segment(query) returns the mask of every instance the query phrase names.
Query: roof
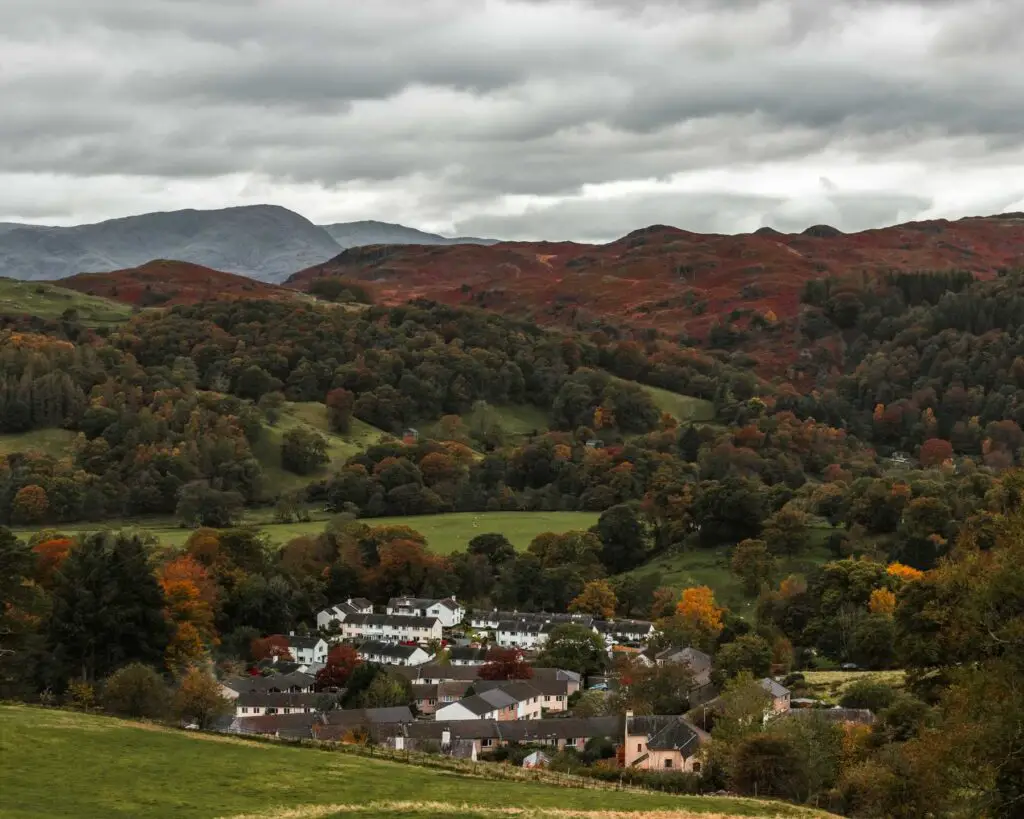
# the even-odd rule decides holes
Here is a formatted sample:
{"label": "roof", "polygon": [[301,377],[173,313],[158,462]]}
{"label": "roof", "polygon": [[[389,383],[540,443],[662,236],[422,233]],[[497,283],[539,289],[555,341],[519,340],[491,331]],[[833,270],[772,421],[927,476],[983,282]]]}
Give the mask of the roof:
{"label": "roof", "polygon": [[428,628],[434,627],[440,621],[435,617],[428,617],[381,614],[363,614],[355,613],[345,618],[345,625],[383,625]]}
{"label": "roof", "polygon": [[417,646],[404,645],[380,641],[371,640],[361,643],[358,649],[358,654],[377,655],[403,659],[408,659],[421,649]]}
{"label": "roof", "polygon": [[679,751],[685,756],[691,755],[701,744],[702,738],[696,729],[679,716],[643,716],[627,718],[626,733],[631,736],[647,736],[648,750],[662,750]]}
{"label": "roof", "polygon": [[356,607],[361,608],[372,608],[372,602],[366,598],[361,597],[357,598],[351,598],[351,604]]}
{"label": "roof", "polygon": [[480,668],[473,666],[460,666],[442,665],[435,663],[429,663],[417,667],[419,679],[459,680],[472,681],[478,679]]}
{"label": "roof", "polygon": [[464,697],[469,688],[477,684],[473,681],[445,681],[437,685],[437,692],[439,697],[452,696],[450,697],[460,698]]}
{"label": "roof", "polygon": [[696,672],[708,670],[712,667],[712,660],[709,655],[691,646],[683,648],[677,647],[671,647],[656,654],[655,659],[664,662],[685,662]]}
{"label": "roof", "polygon": [[541,680],[564,680],[570,682],[581,683],[581,675],[577,672],[563,669],[544,667],[534,667],[531,683]]}
{"label": "roof", "polygon": [[412,685],[412,692],[414,699],[418,700],[431,699],[436,699],[438,695],[439,684],[432,684],[416,683]]}
{"label": "roof", "polygon": [[242,692],[235,701],[236,707],[273,707],[277,708],[290,707],[314,707],[323,694],[311,693],[300,693],[286,692],[276,693],[261,691],[259,692]]}
{"label": "roof", "polygon": [[324,715],[325,724],[352,726],[366,723],[373,724],[393,723],[397,724],[412,722],[414,718],[408,706],[397,706],[395,707],[348,709],[332,711]]}
{"label": "roof", "polygon": [[625,619],[618,620],[596,621],[592,625],[602,633],[611,634],[644,633],[648,633],[654,629],[654,624],[649,621]]}
{"label": "roof", "polygon": [[315,676],[303,672],[296,671],[286,674],[278,674],[267,676],[243,676],[226,678],[220,682],[226,687],[239,693],[252,692],[267,692],[273,689],[285,690],[292,687],[305,688],[313,686],[315,682]]}
{"label": "roof", "polygon": [[449,649],[449,655],[451,660],[468,661],[478,661],[482,662],[486,661],[489,649],[480,647],[475,648],[468,646],[458,646]]}
{"label": "roof", "polygon": [[322,715],[311,714],[296,714],[244,717],[236,720],[232,725],[233,729],[240,733],[274,735],[290,738],[309,738],[313,736],[312,725],[322,723]]}
{"label": "roof", "polygon": [[308,635],[306,636],[292,635],[287,638],[290,647],[304,649],[314,649],[317,644],[325,641],[319,635]]}
{"label": "roof", "polygon": [[618,715],[586,718],[555,718],[499,722],[497,726],[503,740],[508,741],[526,742],[548,740],[562,740],[598,737],[622,738],[622,720]]}
{"label": "roof", "polygon": [[790,694],[790,690],[770,678],[762,678],[759,682],[762,687],[774,698],[779,698],[787,696]]}

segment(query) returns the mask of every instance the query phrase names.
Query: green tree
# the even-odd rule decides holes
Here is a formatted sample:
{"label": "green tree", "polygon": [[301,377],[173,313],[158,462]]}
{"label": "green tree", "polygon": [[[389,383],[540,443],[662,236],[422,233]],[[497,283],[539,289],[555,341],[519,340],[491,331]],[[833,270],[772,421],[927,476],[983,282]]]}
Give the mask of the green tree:
{"label": "green tree", "polygon": [[413,700],[411,684],[407,679],[395,673],[388,671],[380,671],[373,679],[360,698],[362,707],[369,708],[380,708],[406,705]]}
{"label": "green tree", "polygon": [[721,648],[715,658],[716,671],[728,678],[734,677],[745,670],[757,678],[767,677],[771,669],[772,657],[772,647],[766,640],[755,634],[744,634]]}
{"label": "green tree", "polygon": [[36,569],[36,557],[29,545],[19,539],[7,528],[0,526],[0,697],[19,696],[28,693],[36,667],[36,662],[42,654],[38,645],[40,638],[36,624],[45,612],[47,605],[46,595],[33,579]]}
{"label": "green tree", "polygon": [[757,539],[746,539],[737,544],[733,551],[731,562],[731,571],[742,581],[744,592],[751,597],[756,596],[764,584],[772,585],[776,566],[775,560],[764,541]]}
{"label": "green tree", "polygon": [[877,714],[892,704],[896,697],[897,693],[895,689],[883,682],[868,678],[856,680],[844,689],[840,701],[841,706],[847,708],[867,709]]}
{"label": "green tree", "polygon": [[241,517],[244,507],[244,499],[238,492],[217,490],[204,481],[193,481],[182,487],[178,494],[178,500],[175,512],[177,517],[188,526],[204,526],[218,528],[225,528],[235,525]]}
{"label": "green tree", "polygon": [[608,509],[602,513],[595,528],[602,545],[601,554],[601,561],[610,575],[628,571],[642,564],[647,558],[652,544],[651,527],[637,504],[619,504]]}
{"label": "green tree", "polygon": [[778,555],[799,555],[806,549],[809,530],[807,514],[789,502],[781,509],[772,515],[764,522],[763,539],[771,553]]}
{"label": "green tree", "polygon": [[169,692],[161,676],[150,666],[140,663],[132,663],[111,674],[104,683],[101,696],[101,702],[104,709],[112,713],[133,718],[159,718],[166,713],[169,703]]}
{"label": "green tree", "polygon": [[486,533],[473,537],[468,543],[467,552],[472,555],[480,555],[487,559],[495,571],[507,561],[515,558],[516,553],[513,544],[501,533]]}
{"label": "green tree", "polygon": [[274,426],[279,421],[287,403],[284,395],[280,392],[268,392],[259,397],[258,407],[269,425]]}
{"label": "green tree", "polygon": [[92,682],[133,661],[156,666],[162,662],[169,638],[169,627],[163,615],[164,599],[148,558],[149,546],[136,535],[99,533],[85,537],[71,552],[54,577],[52,604],[47,630],[47,645],[50,655],[47,671],[52,684],[60,690],[73,676]]}
{"label": "green tree", "polygon": [[329,457],[327,453],[327,443],[323,436],[313,430],[302,427],[295,427],[287,432],[284,436],[281,448],[281,460],[283,468],[299,475],[307,475],[329,462]]}
{"label": "green tree", "polygon": [[537,667],[551,667],[574,671],[583,675],[600,673],[605,668],[607,660],[604,642],[602,637],[587,627],[573,623],[564,623],[553,628],[536,663]]}

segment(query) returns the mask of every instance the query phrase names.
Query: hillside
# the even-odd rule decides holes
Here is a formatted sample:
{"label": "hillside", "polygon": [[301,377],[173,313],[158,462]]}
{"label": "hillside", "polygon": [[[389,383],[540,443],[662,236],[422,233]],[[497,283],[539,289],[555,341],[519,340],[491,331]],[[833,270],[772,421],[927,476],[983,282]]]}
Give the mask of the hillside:
{"label": "hillside", "polygon": [[116,324],[128,320],[132,314],[132,310],[124,305],[95,294],[76,292],[79,288],[41,283],[30,283],[0,277],[0,315],[7,316],[29,315],[45,319],[57,319],[67,315],[84,325],[94,327]]}
{"label": "hillside", "polygon": [[708,797],[683,797],[602,789],[569,789],[541,783],[488,779],[479,765],[476,775],[363,757],[359,755],[255,743],[221,736],[197,735],[103,717],[4,705],[0,710],[0,749],[4,762],[0,815],[14,819],[73,815],[81,819],[117,817],[291,817],[478,816],[509,815],[508,809],[519,808],[525,816],[544,817],[571,805],[576,816],[658,817],[662,819],[744,816],[783,817],[826,815],[775,803]]}
{"label": "hillside", "polygon": [[[820,225],[798,234],[784,234],[765,228],[748,235],[704,235],[664,226],[645,227],[611,243],[598,246],[564,243],[501,243],[491,246],[420,247],[377,246],[347,250],[325,263],[300,271],[287,281],[301,287],[320,276],[342,276],[371,283],[379,301],[393,304],[420,296],[451,304],[469,303],[554,326],[598,327],[602,323],[655,328],[705,341],[715,325],[730,320],[743,328],[755,312],[781,328],[800,313],[800,296],[806,281],[828,277],[870,279],[891,271],[966,270],[986,278],[1002,267],[1024,266],[1024,218],[1016,215],[913,223],[848,235]],[[770,355],[792,358],[798,350],[794,337],[783,332],[766,345]]]}
{"label": "hillside", "polygon": [[280,280],[295,270],[322,262],[338,253],[338,246],[326,232],[298,214],[278,206],[262,205],[210,210],[186,210],[138,215],[70,228],[31,225],[7,226],[0,233],[0,275],[29,280],[66,278],[84,271],[106,272],[136,267],[153,259],[174,259],[267,280]]}
{"label": "hillside", "polygon": [[202,301],[236,298],[292,299],[296,297],[295,291],[257,281],[242,275],[228,273],[191,263],[161,259],[156,259],[132,268],[99,273],[80,273],[60,281],[61,286],[85,294],[102,297],[133,305],[148,306],[192,304]]}
{"label": "hillside", "polygon": [[384,244],[413,245],[449,245],[464,244],[487,245],[497,244],[498,240],[473,237],[447,237],[398,224],[369,220],[323,225],[323,229],[344,249],[360,246]]}

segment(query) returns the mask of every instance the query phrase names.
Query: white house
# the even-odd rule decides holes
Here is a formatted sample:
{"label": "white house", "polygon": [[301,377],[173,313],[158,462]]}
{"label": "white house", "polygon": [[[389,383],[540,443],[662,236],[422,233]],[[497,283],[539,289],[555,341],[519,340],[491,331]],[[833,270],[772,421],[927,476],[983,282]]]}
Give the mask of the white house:
{"label": "white house", "polygon": [[435,617],[423,617],[381,614],[351,614],[340,625],[340,638],[355,641],[375,640],[387,642],[410,642],[425,643],[443,638],[441,622]]}
{"label": "white house", "polygon": [[508,721],[526,719],[540,719],[543,707],[543,695],[528,683],[519,681],[512,681],[505,684],[462,699],[456,702],[438,707],[434,715],[436,720],[469,720],[490,719],[500,721]]}
{"label": "white house", "polygon": [[465,608],[452,597],[441,599],[437,599],[406,597],[396,597],[389,600],[386,610],[387,614],[416,617],[435,617],[440,621],[443,628],[451,628],[462,623],[466,613]]}
{"label": "white house", "polygon": [[654,624],[648,621],[624,619],[620,620],[596,621],[594,627],[604,638],[607,645],[623,644],[628,645],[644,645],[655,635],[656,631]]}
{"label": "white house", "polygon": [[418,645],[404,645],[373,640],[361,644],[357,651],[359,658],[366,662],[400,666],[418,666],[428,662],[433,659],[433,655]]}
{"label": "white house", "polygon": [[317,712],[317,702],[321,695],[310,693],[289,693],[248,692],[239,694],[234,700],[235,715],[239,717],[264,716],[278,714],[309,714]]}
{"label": "white house", "polygon": [[327,630],[338,627],[349,616],[357,614],[373,614],[373,608],[372,603],[364,598],[350,598],[346,601],[331,606],[317,613],[316,620],[318,629]]}
{"label": "white house", "polygon": [[495,634],[495,641],[501,648],[518,648],[526,650],[542,648],[546,644],[549,633],[560,623],[554,622],[539,622],[532,620],[501,621]]}
{"label": "white house", "polygon": [[296,662],[302,665],[322,664],[326,663],[329,646],[325,640],[318,636],[298,636],[293,633],[288,636],[289,647]]}

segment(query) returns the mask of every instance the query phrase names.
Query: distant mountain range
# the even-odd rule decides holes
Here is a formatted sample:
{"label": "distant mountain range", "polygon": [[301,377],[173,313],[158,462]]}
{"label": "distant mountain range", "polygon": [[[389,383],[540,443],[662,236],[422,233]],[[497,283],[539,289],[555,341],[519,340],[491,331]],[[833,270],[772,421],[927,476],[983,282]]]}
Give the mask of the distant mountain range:
{"label": "distant mountain range", "polygon": [[28,280],[64,278],[85,272],[107,272],[134,268],[156,259],[174,259],[270,282],[280,282],[294,272],[329,260],[346,248],[376,244],[494,244],[494,239],[453,239],[394,224],[367,221],[319,226],[285,208],[268,204],[212,210],[186,210],[145,214],[72,227],[61,227],[0,223],[0,276]]}

